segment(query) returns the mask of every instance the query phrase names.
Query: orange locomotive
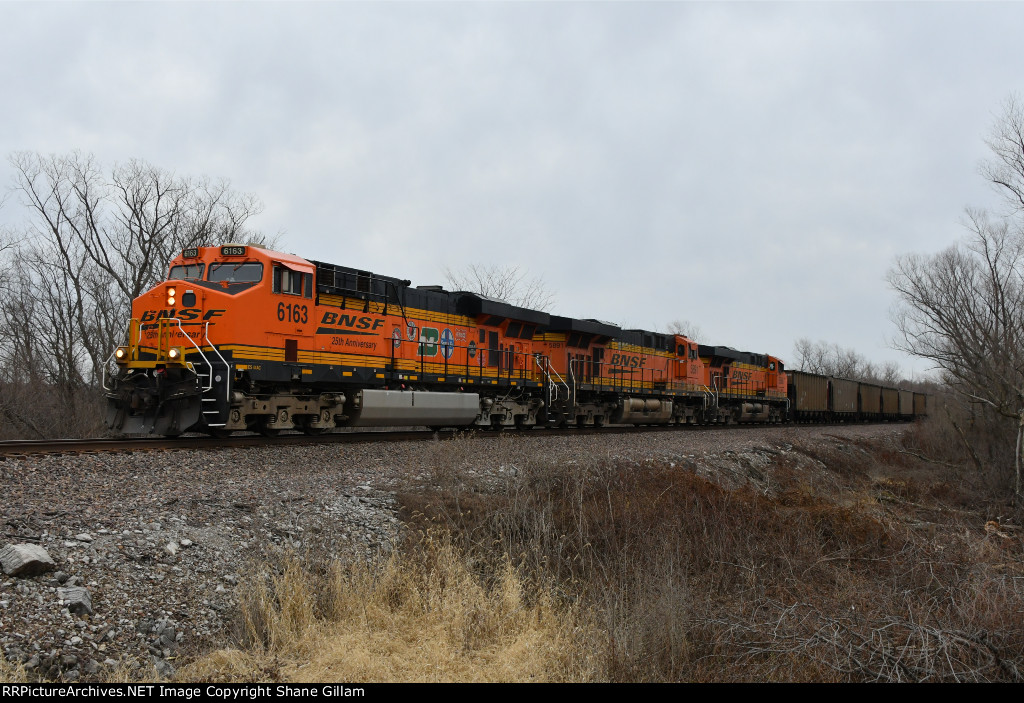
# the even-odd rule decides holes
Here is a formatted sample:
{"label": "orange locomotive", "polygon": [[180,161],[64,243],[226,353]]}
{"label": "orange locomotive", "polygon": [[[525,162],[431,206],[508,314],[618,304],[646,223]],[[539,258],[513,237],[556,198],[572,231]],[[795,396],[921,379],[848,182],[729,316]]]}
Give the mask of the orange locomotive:
{"label": "orange locomotive", "polygon": [[114,351],[118,371],[106,384],[108,426],[119,432],[174,435],[191,430],[218,434],[247,429],[270,435],[289,428],[317,434],[339,426],[424,425],[438,427],[692,423],[746,421],[776,422],[786,420],[789,399],[781,362],[774,357],[700,345],[683,336],[622,329],[610,323],[553,316],[467,292],[447,292],[436,286],[412,287],[410,282],[249,246],[229,245],[186,250],[171,262],[168,279],[134,300],[127,344]]}

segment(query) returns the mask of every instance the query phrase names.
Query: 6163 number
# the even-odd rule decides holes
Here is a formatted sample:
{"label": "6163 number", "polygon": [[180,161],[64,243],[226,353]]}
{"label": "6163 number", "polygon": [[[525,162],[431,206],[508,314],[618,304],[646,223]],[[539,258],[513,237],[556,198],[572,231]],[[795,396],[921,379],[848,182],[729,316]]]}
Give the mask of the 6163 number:
{"label": "6163 number", "polygon": [[294,323],[304,323],[308,322],[308,309],[306,305],[296,305],[279,303],[277,310],[277,314],[279,321],[288,321]]}

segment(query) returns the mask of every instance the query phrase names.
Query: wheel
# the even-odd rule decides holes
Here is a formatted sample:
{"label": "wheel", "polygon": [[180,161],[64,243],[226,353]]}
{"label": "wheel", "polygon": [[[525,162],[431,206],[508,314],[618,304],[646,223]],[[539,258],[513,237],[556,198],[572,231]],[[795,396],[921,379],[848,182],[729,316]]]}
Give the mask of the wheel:
{"label": "wheel", "polygon": [[267,437],[276,437],[281,433],[281,429],[276,427],[268,426],[267,419],[263,419],[257,424],[256,431],[261,435]]}
{"label": "wheel", "polygon": [[207,428],[206,433],[210,436],[216,438],[226,438],[230,436],[233,431],[228,429],[220,428]]}

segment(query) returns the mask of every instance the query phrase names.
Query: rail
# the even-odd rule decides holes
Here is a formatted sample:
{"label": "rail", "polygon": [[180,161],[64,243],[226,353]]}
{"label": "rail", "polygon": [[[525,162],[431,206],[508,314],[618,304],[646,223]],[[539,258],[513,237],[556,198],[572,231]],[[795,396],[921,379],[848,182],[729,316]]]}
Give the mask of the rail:
{"label": "rail", "polygon": [[[548,395],[547,402],[549,409],[558,398],[558,384],[565,388],[566,396],[566,400],[571,399],[571,391],[568,385],[558,372],[551,366],[549,357],[536,354],[534,357],[535,364],[547,380],[546,386]],[[557,379],[557,384],[551,381],[552,376]],[[541,365],[541,359],[545,361]]]}
{"label": "rail", "polygon": [[[391,350],[387,369],[397,381],[418,380],[428,376],[435,376],[430,380],[444,382],[453,374],[459,374],[469,383],[503,382],[513,385],[531,383],[543,383],[543,379],[532,372],[535,353],[515,349],[512,345],[495,347],[478,347],[475,342],[457,344],[449,329],[439,332],[437,337],[424,335],[420,328],[411,325],[406,329],[413,330],[413,339],[408,339],[409,334],[399,337],[401,331],[397,328],[391,339]],[[406,378],[411,374],[418,374],[419,379]],[[409,353],[410,345],[416,345],[414,352]]]}
{"label": "rail", "polygon": [[623,366],[579,358],[569,360],[570,372],[582,383],[620,392],[671,390],[668,384],[666,369]]}
{"label": "rail", "polygon": [[[349,431],[333,432],[312,436],[297,432],[268,437],[254,433],[217,437],[202,435],[186,435],[170,438],[137,437],[78,439],[22,440],[0,441],[0,460],[13,459],[42,454],[62,454],[180,449],[206,449],[213,450],[242,447],[412,441],[434,441],[438,436],[447,437],[464,436],[482,440],[504,437],[514,432],[516,436],[541,438],[561,436],[673,432],[759,431],[768,427],[762,423],[747,424],[661,425],[606,425],[602,427],[532,428],[502,428],[499,432],[487,429],[469,431],[453,430],[407,430]],[[862,424],[896,425],[910,421],[877,421]],[[834,423],[821,422],[784,425],[795,429],[809,425]]]}

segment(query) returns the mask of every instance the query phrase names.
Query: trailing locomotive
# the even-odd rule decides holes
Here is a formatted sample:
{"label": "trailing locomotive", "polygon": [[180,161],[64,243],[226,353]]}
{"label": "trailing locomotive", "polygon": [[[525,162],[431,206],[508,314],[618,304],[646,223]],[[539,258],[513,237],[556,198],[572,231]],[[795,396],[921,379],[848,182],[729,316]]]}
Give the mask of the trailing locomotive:
{"label": "trailing locomotive", "polygon": [[763,422],[788,422],[792,403],[782,362],[777,357],[700,344],[682,335],[623,329],[610,323],[550,315],[467,292],[448,292],[436,286],[412,287],[408,281],[249,246],[233,245],[187,249],[171,262],[167,279],[133,301],[126,343],[113,352],[118,371],[105,381],[108,427],[122,433],[176,435],[187,431],[223,434],[242,429],[270,435],[294,428],[313,435],[343,426],[521,427],[574,425]]}

